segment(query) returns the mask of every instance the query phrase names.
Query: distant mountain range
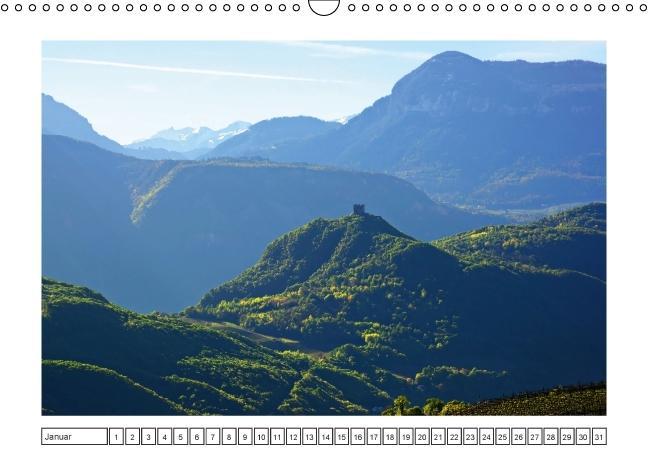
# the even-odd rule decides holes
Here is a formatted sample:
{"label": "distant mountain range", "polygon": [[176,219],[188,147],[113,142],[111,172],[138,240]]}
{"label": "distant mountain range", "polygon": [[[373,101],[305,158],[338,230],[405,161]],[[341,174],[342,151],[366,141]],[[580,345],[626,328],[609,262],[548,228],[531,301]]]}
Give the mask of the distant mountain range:
{"label": "distant mountain range", "polygon": [[349,213],[354,203],[364,203],[415,236],[428,240],[504,220],[500,218],[475,214],[435,203],[406,181],[387,175],[339,170],[321,166],[278,164],[262,160],[146,161],[110,152],[91,144],[59,136],[43,136],[43,271],[45,275],[99,289],[112,299],[138,310],[175,311],[198,300],[205,290],[237,274],[258,257],[266,244],[282,233],[319,215],[333,217]]}
{"label": "distant mountain range", "polygon": [[[380,99],[339,128],[315,137],[275,143],[272,148],[251,143],[236,155],[262,156],[277,161],[318,163],[389,173],[409,180],[433,197],[450,203],[491,208],[539,208],[568,203],[605,200],[606,128],[606,65],[584,61],[574,61],[545,63],[482,61],[458,52],[445,52],[435,56],[397,82],[389,95]],[[227,141],[217,149],[227,150]]]}
{"label": "distant mountain range", "polygon": [[231,138],[244,132],[249,128],[251,124],[243,121],[237,121],[222,129],[217,130],[213,130],[207,127],[193,128],[189,127],[178,129],[170,128],[159,132],[147,139],[137,141],[127,145],[130,149],[145,150],[150,148],[161,149],[182,153],[186,159],[195,159],[207,153],[218,145]]}
{"label": "distant mountain range", "polygon": [[110,151],[142,159],[157,160],[187,160],[250,156],[250,151],[255,151],[257,156],[268,156],[267,151],[272,151],[286,142],[308,139],[335,129],[347,122],[349,117],[336,121],[323,121],[316,118],[304,116],[274,118],[253,124],[241,121],[237,121],[222,129],[214,130],[207,127],[192,128],[188,127],[177,129],[172,127],[161,131],[146,139],[140,140],[127,145],[121,145],[111,139],[96,132],[88,120],[80,114],[66,105],[59,102],[49,95],[42,94],[42,134],[47,135],[59,135],[91,143]]}
{"label": "distant mountain range", "polygon": [[298,141],[304,141],[335,130],[343,125],[339,122],[327,122],[313,117],[299,116],[297,117],[287,117],[275,118],[254,124],[246,132],[220,144],[213,150],[203,155],[200,159],[206,159],[218,157],[238,157],[251,155],[269,157],[274,155],[273,151],[281,148],[283,144]]}
{"label": "distant mountain range", "polygon": [[86,119],[48,96],[43,96],[43,133],[61,135],[93,143],[108,150],[146,159],[207,159],[219,157],[261,157],[280,162],[321,164],[391,174],[410,181],[436,200],[455,205],[496,210],[532,210],[606,200],[606,65],[584,61],[573,61],[544,63],[481,61],[465,54],[449,51],[435,56],[397,82],[390,93],[357,115],[332,123],[304,116],[269,119],[252,125],[239,122],[217,131],[206,128],[167,129],[149,138],[124,147],[96,133]]}

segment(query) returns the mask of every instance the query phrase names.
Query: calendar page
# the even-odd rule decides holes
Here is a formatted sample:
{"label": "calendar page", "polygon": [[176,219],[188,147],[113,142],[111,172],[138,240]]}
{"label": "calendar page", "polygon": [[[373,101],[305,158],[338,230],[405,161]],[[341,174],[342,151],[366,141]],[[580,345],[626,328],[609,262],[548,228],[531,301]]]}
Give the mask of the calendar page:
{"label": "calendar page", "polygon": [[[342,454],[506,454],[608,456],[615,451],[641,450],[644,365],[645,154],[646,4],[639,2],[359,2],[342,0],[246,1],[228,2],[0,2],[1,81],[4,166],[2,170],[4,331],[2,335],[4,409],[1,445],[4,456],[28,454],[63,456],[164,454],[296,456]],[[608,245],[608,200],[612,227]]]}

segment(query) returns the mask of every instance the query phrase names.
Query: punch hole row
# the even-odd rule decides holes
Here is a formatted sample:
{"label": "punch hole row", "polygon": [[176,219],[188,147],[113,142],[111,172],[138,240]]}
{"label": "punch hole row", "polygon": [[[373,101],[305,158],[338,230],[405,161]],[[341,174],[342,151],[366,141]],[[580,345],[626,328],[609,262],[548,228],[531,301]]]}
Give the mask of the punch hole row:
{"label": "punch hole row", "polygon": [[[543,3],[532,3],[524,5],[520,3],[418,3],[379,3],[372,5],[365,3],[349,3],[346,9],[351,13],[372,12],[457,12],[461,13],[484,12],[516,12],[520,13],[533,12],[638,12],[646,12],[648,8],[646,3],[635,4],[631,3],[620,4],[590,3],[581,4],[573,3],[559,3],[555,4]],[[13,8],[8,4],[3,2],[0,6],[0,12],[91,12],[95,11],[106,12],[219,12],[231,13],[251,11],[252,12],[299,12],[303,10],[299,3],[273,5],[269,3],[261,4],[253,3],[249,5],[241,3],[196,3],[191,5],[187,3],[137,3],[100,3],[96,5],[88,3],[72,3],[67,5],[59,3],[37,5],[33,3],[14,3]]]}
{"label": "punch hole row", "polygon": [[[298,12],[302,9],[298,3],[288,4],[282,3],[275,5],[267,3],[246,5],[241,3],[236,4],[224,3],[218,5],[214,3],[198,3],[190,5],[186,3],[167,3],[163,4],[157,3],[140,3],[136,5],[132,3],[121,4],[117,3],[101,3],[94,5],[88,3],[80,4],[74,3],[67,5],[60,3],[51,4],[45,3],[39,6],[33,3],[25,4],[15,3],[13,10],[17,12],[27,11],[32,12],[91,12],[95,11],[104,12],[168,12],[201,12],[205,11],[214,12],[218,11],[227,12],[243,12],[247,11],[258,12],[270,12],[274,11],[287,12]],[[0,5],[0,11],[6,12],[12,9],[5,3]]]}
{"label": "punch hole row", "polygon": [[488,3],[484,4],[476,3],[454,3],[434,3],[430,4],[416,3],[406,3],[400,6],[394,3],[379,3],[372,6],[366,3],[360,4],[351,3],[347,5],[348,12],[369,12],[374,11],[381,12],[385,11],[394,12],[402,11],[407,12],[424,12],[428,11],[437,12],[479,12],[483,11],[492,12],[571,12],[583,11],[588,12],[597,11],[602,12],[609,11],[618,12],[622,11],[631,12],[637,10],[643,12],[648,11],[648,6],[644,3],[636,5],[631,3],[622,4],[616,3],[609,5],[602,3],[595,4],[587,3],[581,5],[574,3],[559,3],[552,5],[548,3],[532,3],[525,5],[518,3]]}

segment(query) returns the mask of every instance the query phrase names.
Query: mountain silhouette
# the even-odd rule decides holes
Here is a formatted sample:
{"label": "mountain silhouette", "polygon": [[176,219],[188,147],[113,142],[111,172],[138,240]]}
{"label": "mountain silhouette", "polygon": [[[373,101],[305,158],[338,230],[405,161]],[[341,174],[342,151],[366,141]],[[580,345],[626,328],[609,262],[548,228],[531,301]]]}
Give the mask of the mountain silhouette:
{"label": "mountain silhouette", "polygon": [[[251,147],[249,153],[281,161],[299,161],[390,173],[407,179],[438,200],[464,205],[494,208],[540,208],[553,205],[605,200],[606,90],[606,65],[581,61],[534,63],[523,61],[482,61],[458,52],[445,52],[431,58],[395,84],[390,94],[378,100],[340,128],[309,139],[289,141],[266,150]],[[227,149],[227,141],[219,147]]]}

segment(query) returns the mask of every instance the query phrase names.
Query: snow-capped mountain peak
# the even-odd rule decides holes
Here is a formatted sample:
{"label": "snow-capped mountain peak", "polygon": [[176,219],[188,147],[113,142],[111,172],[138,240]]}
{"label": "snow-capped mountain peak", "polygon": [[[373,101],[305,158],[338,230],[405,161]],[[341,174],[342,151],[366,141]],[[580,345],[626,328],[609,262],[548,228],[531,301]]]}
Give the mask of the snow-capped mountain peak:
{"label": "snow-capped mountain peak", "polygon": [[134,142],[127,147],[132,148],[139,149],[150,148],[159,148],[182,153],[189,158],[197,157],[202,154],[208,149],[210,149],[230,138],[246,131],[249,127],[251,123],[241,121],[237,121],[221,129],[215,130],[205,126],[177,128],[172,127],[160,131],[148,138]]}

